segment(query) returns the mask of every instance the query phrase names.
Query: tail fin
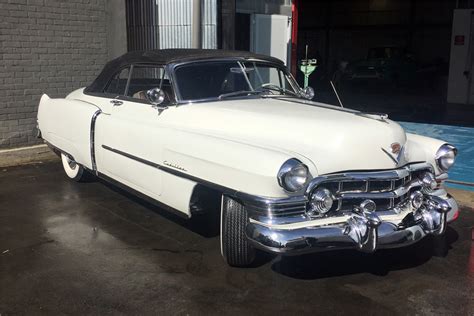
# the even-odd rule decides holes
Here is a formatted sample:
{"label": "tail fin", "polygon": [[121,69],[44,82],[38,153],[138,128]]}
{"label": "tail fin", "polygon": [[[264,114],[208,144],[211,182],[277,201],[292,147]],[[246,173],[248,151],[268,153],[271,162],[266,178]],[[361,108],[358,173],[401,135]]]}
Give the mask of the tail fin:
{"label": "tail fin", "polygon": [[48,100],[52,99],[46,94],[44,94],[41,96],[40,103],[40,104],[45,101]]}

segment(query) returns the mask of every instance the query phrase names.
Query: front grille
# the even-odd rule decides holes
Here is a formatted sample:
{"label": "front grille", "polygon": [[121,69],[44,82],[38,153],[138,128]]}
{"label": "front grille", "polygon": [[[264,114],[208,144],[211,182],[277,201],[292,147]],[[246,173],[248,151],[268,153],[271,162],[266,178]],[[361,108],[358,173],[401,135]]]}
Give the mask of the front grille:
{"label": "front grille", "polygon": [[376,204],[376,212],[391,210],[406,202],[412,192],[421,189],[421,181],[419,180],[421,173],[433,171],[431,165],[424,163],[416,163],[398,169],[378,171],[358,171],[324,175],[314,178],[309,184],[304,195],[297,195],[284,198],[275,198],[257,197],[241,192],[236,192],[236,198],[243,201],[249,212],[254,216],[274,219],[276,222],[278,218],[293,219],[297,221],[304,217],[312,194],[318,188],[326,188],[333,194],[336,199],[332,209],[323,216],[336,216],[354,211],[354,206],[359,206],[365,199],[372,199]]}
{"label": "front grille", "polygon": [[329,216],[347,212],[351,212],[365,200],[368,199],[373,200],[376,204],[376,211],[385,211],[390,210],[406,202],[412,192],[421,189],[421,183],[418,176],[421,172],[431,171],[430,167],[424,164],[418,164],[418,168],[406,167],[387,171],[363,172],[349,172],[342,174],[329,175],[321,178],[313,187],[311,193],[318,188],[326,188],[332,193],[336,200],[331,210],[326,214]]}
{"label": "front grille", "polygon": [[[352,198],[350,199],[339,199],[340,203],[339,201],[338,207],[333,209],[333,211],[352,211],[354,207],[360,205],[367,198]],[[370,199],[375,202],[377,207],[375,211],[382,211],[387,210],[393,207],[393,205],[391,199],[383,198],[379,199],[375,198]]]}
{"label": "front grille", "polygon": [[368,191],[371,192],[383,192],[390,191],[392,188],[392,181],[388,180],[380,180],[378,181],[368,181]]}
{"label": "front grille", "polygon": [[345,192],[365,192],[367,187],[367,182],[365,181],[342,181],[344,182],[340,182],[340,191]]}

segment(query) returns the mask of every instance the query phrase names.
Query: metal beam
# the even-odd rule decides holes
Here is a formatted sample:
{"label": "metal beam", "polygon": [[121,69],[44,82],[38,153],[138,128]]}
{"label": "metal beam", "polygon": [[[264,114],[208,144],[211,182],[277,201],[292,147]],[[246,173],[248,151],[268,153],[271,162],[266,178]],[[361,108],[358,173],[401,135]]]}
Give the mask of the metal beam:
{"label": "metal beam", "polygon": [[201,0],[192,0],[192,47],[195,48],[202,48],[202,32],[201,11]]}

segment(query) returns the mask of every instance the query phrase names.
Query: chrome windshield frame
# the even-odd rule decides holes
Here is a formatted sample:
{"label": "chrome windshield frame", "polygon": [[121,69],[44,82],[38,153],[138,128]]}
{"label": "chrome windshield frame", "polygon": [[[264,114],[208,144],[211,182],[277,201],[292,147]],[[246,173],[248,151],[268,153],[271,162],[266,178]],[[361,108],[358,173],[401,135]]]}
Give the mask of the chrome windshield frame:
{"label": "chrome windshield frame", "polygon": [[[168,74],[170,78],[170,82],[172,85],[176,100],[177,105],[189,104],[206,102],[210,102],[223,101],[217,97],[197,99],[188,100],[184,100],[179,89],[178,79],[177,79],[175,70],[179,67],[184,65],[205,62],[221,62],[225,61],[246,62],[256,62],[274,67],[282,71],[290,84],[293,90],[297,93],[302,90],[296,81],[287,68],[277,63],[271,62],[267,60],[258,59],[252,58],[242,58],[238,57],[236,58],[216,58],[202,59],[196,60],[169,64],[166,66]],[[255,96],[244,96],[238,97],[232,99],[246,99],[255,98]],[[287,95],[281,95],[284,97],[294,98],[298,98],[305,99],[302,97]]]}

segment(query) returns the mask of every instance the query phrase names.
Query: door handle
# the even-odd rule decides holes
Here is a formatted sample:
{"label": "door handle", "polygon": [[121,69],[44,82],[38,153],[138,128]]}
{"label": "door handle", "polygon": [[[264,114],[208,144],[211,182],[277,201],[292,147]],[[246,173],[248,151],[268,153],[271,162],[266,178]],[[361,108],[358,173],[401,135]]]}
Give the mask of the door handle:
{"label": "door handle", "polygon": [[111,100],[110,103],[112,103],[113,106],[119,106],[123,104],[123,102],[118,100]]}

